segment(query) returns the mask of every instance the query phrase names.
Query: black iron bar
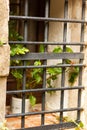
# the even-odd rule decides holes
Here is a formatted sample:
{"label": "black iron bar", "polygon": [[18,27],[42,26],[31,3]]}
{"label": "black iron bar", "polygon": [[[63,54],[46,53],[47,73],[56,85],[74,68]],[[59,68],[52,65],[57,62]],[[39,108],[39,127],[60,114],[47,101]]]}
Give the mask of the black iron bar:
{"label": "black iron bar", "polygon": [[[24,41],[27,41],[28,37],[28,24],[26,20],[24,20]],[[22,113],[25,113],[25,100],[26,96],[25,93],[22,93]],[[24,14],[26,18],[28,15],[28,5],[29,1],[27,0],[25,0],[24,10]],[[23,73],[23,81],[22,90],[25,90],[26,82],[26,71],[24,68]],[[25,128],[25,115],[21,117],[21,128]],[[23,65],[25,66],[26,65],[26,61],[23,61]]]}
{"label": "black iron bar", "polygon": [[56,59],[60,60],[58,59],[68,59],[66,58],[71,59],[84,59],[84,53],[79,52],[81,53],[78,52],[74,53],[69,53],[65,52],[61,53],[52,53],[48,52],[50,53],[44,52],[46,53],[28,53],[25,55],[17,55],[13,57],[11,57],[11,60],[39,60],[37,59],[41,60],[45,60]]}
{"label": "black iron bar", "polygon": [[60,88],[62,87],[58,88],[51,88],[37,89],[32,89],[22,90],[18,90],[10,91],[12,90],[5,92],[8,94],[14,94],[21,93],[34,92],[43,92],[56,91],[69,90],[76,90],[74,89],[80,90],[85,88],[82,86],[76,86],[71,88],[69,85],[68,87],[64,87]]}
{"label": "black iron bar", "polygon": [[38,45],[36,44],[41,45],[41,44],[44,45],[42,44],[47,45],[64,45],[65,44],[70,46],[72,45],[75,46],[73,45],[79,46],[83,45],[83,46],[87,45],[87,44],[86,44],[82,42],[77,42],[79,43],[75,42],[52,42],[46,41],[48,42],[38,41],[40,42],[36,41],[9,41],[9,44],[28,44],[33,46],[34,45]]}
{"label": "black iron bar", "polygon": [[10,69],[16,69],[14,68],[18,69],[22,69],[35,68],[48,68],[61,67],[85,67],[85,64],[60,64],[58,65],[49,65],[45,66],[47,65],[35,66],[31,66],[33,65],[27,66],[10,66]]}
{"label": "black iron bar", "polygon": [[[68,123],[62,122],[64,123],[50,125],[42,125],[40,128],[39,126],[30,128],[20,129],[16,129],[19,130],[60,130],[62,128],[63,129],[72,128],[76,127],[76,124],[72,122],[66,122]],[[79,123],[79,122],[78,121],[78,123]]]}
{"label": "black iron bar", "polygon": [[24,19],[28,20],[32,20],[41,21],[54,22],[61,22],[74,23],[87,23],[87,21],[86,20],[82,20],[70,19],[56,18],[51,18],[41,17],[37,17],[27,16],[29,17],[21,16],[16,16],[10,15],[10,19],[19,20],[26,20]]}
{"label": "black iron bar", "polygon": [[[48,40],[48,22],[45,21],[44,26],[45,26],[44,29],[44,42],[47,42]],[[49,16],[49,3],[50,5],[49,0],[45,0],[45,18],[48,18]],[[42,111],[46,110],[45,109],[45,107],[46,99],[45,101],[46,95],[45,91],[42,95]],[[44,69],[43,76],[43,86],[42,84],[43,89],[46,88],[46,68],[42,68]],[[41,125],[44,125],[45,123],[45,115],[43,114],[41,114]],[[47,52],[47,45],[44,45],[44,52]],[[47,65],[47,59],[44,59],[43,64],[46,65]],[[39,58],[39,57],[38,56],[38,58]]]}
{"label": "black iron bar", "polygon": [[77,110],[83,111],[83,108],[82,107],[76,108],[78,107],[74,108],[67,108],[61,109],[51,110],[53,111],[49,110],[51,111],[44,110],[46,111],[34,112],[20,113],[14,114],[6,115],[6,118],[17,117],[22,116],[35,115],[45,114],[56,113],[62,112],[73,111],[79,111]]}
{"label": "black iron bar", "polygon": [[[64,108],[64,104],[65,92],[64,90],[61,91],[60,100],[60,109],[63,109]],[[64,19],[66,20],[68,17],[68,0],[65,0],[64,3]],[[62,69],[61,82],[61,87],[65,87],[65,79],[66,81],[65,76],[65,69],[67,68],[63,67]],[[63,42],[67,42],[67,22],[64,23],[63,34]],[[63,122],[63,112],[60,112],[60,122]],[[63,52],[66,52],[66,45],[63,45]],[[65,64],[65,59],[62,59],[62,64]]]}

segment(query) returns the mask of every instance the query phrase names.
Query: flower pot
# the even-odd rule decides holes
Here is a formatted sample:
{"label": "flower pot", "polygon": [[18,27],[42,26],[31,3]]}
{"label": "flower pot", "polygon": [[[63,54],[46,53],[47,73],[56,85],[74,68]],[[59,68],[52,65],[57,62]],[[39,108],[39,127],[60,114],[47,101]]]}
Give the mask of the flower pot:
{"label": "flower pot", "polygon": [[[12,97],[12,102],[11,109],[13,114],[16,113],[21,113],[22,109],[22,99],[20,98]],[[29,112],[29,110],[30,104],[29,99],[25,99],[25,112]]]}

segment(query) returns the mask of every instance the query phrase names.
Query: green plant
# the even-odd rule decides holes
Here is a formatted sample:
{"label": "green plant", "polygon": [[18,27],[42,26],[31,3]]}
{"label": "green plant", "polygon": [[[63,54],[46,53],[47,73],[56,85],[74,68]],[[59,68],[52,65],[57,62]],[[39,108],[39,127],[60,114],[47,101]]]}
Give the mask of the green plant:
{"label": "green plant", "polygon": [[0,122],[0,130],[9,130],[6,126],[6,122],[4,121],[5,122]]}
{"label": "green plant", "polygon": [[78,76],[79,72],[79,68],[77,67],[73,67],[69,68],[68,74],[69,76],[69,80],[68,80],[71,86],[73,85],[76,80],[76,79]]}
{"label": "green plant", "polygon": [[1,40],[0,42],[0,46],[4,45],[4,44]]}
{"label": "green plant", "polygon": [[[65,68],[66,70],[67,73],[68,71],[68,81],[71,86],[74,84],[78,76],[79,72],[79,67],[75,67],[73,66],[74,62],[73,61],[69,59],[65,59],[65,63],[67,64],[71,64],[71,67]],[[63,49],[59,46],[55,48],[54,48],[53,52],[56,53],[62,53],[63,51]],[[70,47],[66,47],[66,52],[71,53],[73,53],[73,51]],[[58,63],[61,64],[63,63]],[[62,70],[61,71],[62,73]]]}
{"label": "green plant", "polygon": [[[25,55],[28,51],[29,53],[29,49],[23,45],[21,44],[15,43],[17,44],[13,43],[11,44],[10,45],[10,56],[12,57],[16,55]],[[9,22],[9,40],[12,41],[22,41],[23,39],[23,37],[17,32],[15,28],[16,28],[16,24],[14,20],[13,20]],[[18,91],[19,90],[22,89],[22,85],[23,73],[23,69],[11,69],[10,72],[11,75],[16,79],[17,85],[16,87]],[[11,60],[10,64],[11,66],[15,66],[22,65],[22,61],[20,60]],[[34,98],[30,97],[32,104],[34,104]],[[22,95],[21,93],[16,96],[20,97],[22,96]]]}
{"label": "green plant", "polygon": [[[47,76],[46,77],[47,87],[50,88],[55,88],[55,84],[54,86],[53,82],[58,79],[58,74],[59,76],[62,72],[62,68],[60,67],[56,67],[54,68],[47,68],[46,71]],[[30,75],[29,80],[30,78],[28,85],[31,86],[30,88],[32,88],[32,83],[33,85],[33,87],[36,88],[38,84],[42,85],[43,79],[42,81],[43,70],[42,68],[34,69],[36,68],[32,69],[31,70],[29,74]],[[76,80],[77,77],[79,73],[79,69],[78,67],[74,67],[70,66],[72,67],[65,68],[66,72],[68,72],[68,80],[71,86],[73,85]],[[56,46],[58,47],[54,48],[53,53],[62,53],[63,51],[61,47],[60,46]],[[72,62],[73,61],[69,59],[65,59],[65,63],[67,64],[71,64],[72,66],[72,63],[75,64]],[[73,50],[71,48],[67,47],[66,48],[66,52],[71,53],[73,53]],[[40,59],[39,61],[35,61],[34,64],[35,66],[42,65]],[[44,48],[45,47],[41,45],[41,47],[39,51],[42,52],[43,52]],[[52,94],[56,91],[47,91],[51,94]],[[62,64],[61,62],[57,64]]]}
{"label": "green plant", "polygon": [[[73,122],[75,125],[75,130],[84,130],[84,125],[82,121],[78,122],[72,119],[71,120],[68,116],[64,116],[66,117],[63,117],[63,122]],[[55,118],[58,120],[60,120],[60,117],[58,116]]]}
{"label": "green plant", "polygon": [[76,121],[72,121],[76,124],[76,126],[75,130],[83,130],[84,128],[84,124],[81,122],[77,123]]}
{"label": "green plant", "polygon": [[2,119],[2,116],[0,114],[0,121],[1,119],[0,126],[0,130],[10,130],[8,129],[6,123],[7,125],[6,120]]}
{"label": "green plant", "polygon": [[[22,55],[23,53],[23,55],[27,53],[28,51],[29,53],[29,49],[23,45],[21,44],[15,43],[17,44],[13,43],[11,44],[10,45],[10,51],[11,49],[10,55],[13,56],[18,55]],[[22,41],[23,39],[23,38],[15,29],[15,22],[14,21],[10,21],[9,26],[9,40],[12,41]]]}
{"label": "green plant", "polygon": [[[47,71],[48,76],[49,75],[47,79],[48,88],[51,88],[56,87],[52,85],[52,81],[56,80],[58,77],[58,75],[62,73],[62,68],[60,67],[56,68],[48,68]],[[66,70],[67,73],[68,71],[68,81],[71,86],[75,83],[77,76],[78,78],[79,71],[79,67],[74,67],[73,66],[69,67],[67,68],[69,69],[65,68]],[[53,53],[62,53],[63,51],[62,47],[60,46],[58,46],[53,49]],[[71,61],[73,60],[68,59],[65,59],[65,63],[68,64],[74,65],[73,64],[75,63]],[[73,51],[70,47],[66,47],[66,50],[65,51],[69,53],[73,53]],[[44,52],[44,45],[40,45],[40,49],[39,50],[40,52]],[[61,64],[62,64],[62,62],[61,62],[56,65]]]}

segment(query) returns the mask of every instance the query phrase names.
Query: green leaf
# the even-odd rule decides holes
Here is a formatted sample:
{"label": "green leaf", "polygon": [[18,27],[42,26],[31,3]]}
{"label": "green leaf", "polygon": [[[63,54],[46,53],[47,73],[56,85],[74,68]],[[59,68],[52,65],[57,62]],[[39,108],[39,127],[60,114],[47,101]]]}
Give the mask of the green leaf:
{"label": "green leaf", "polygon": [[77,77],[79,73],[79,68],[77,67],[73,67],[69,68],[69,80],[68,80],[71,85],[73,85],[73,84],[76,80]]}
{"label": "green leaf", "polygon": [[38,66],[41,65],[41,61],[39,60],[34,62],[34,66]]}
{"label": "green leaf", "polygon": [[11,62],[11,65],[14,64],[12,65],[19,64],[22,62],[19,60],[11,60],[12,64]]}
{"label": "green leaf", "polygon": [[44,52],[44,45],[41,44],[39,48],[39,52]]}
{"label": "green leaf", "polygon": [[0,42],[0,46],[2,46],[4,44],[1,40]]}
{"label": "green leaf", "polygon": [[73,53],[73,51],[70,47],[66,47],[66,52]]}
{"label": "green leaf", "polygon": [[47,84],[50,85],[51,83],[51,81],[48,77],[47,82]]}
{"label": "green leaf", "polygon": [[22,73],[21,70],[12,70],[11,72],[13,76],[17,79],[22,79],[23,75],[22,77]]}
{"label": "green leaf", "polygon": [[51,79],[54,80],[58,79],[57,78],[57,75],[52,75]]}
{"label": "green leaf", "polygon": [[31,106],[34,106],[36,103],[36,98],[32,95],[29,96]]}
{"label": "green leaf", "polygon": [[18,55],[22,55],[30,51],[29,50],[29,49],[25,47],[23,47],[23,45],[16,44],[12,46],[11,47],[11,53],[10,51],[11,56]]}
{"label": "green leaf", "polygon": [[55,53],[62,53],[63,50],[62,49],[59,45],[58,47],[55,47],[53,51]]}
{"label": "green leaf", "polygon": [[79,125],[82,129],[84,126],[85,125],[81,122],[80,121]]}
{"label": "green leaf", "polygon": [[36,83],[40,83],[42,80],[42,78],[38,73],[35,78],[36,82]]}
{"label": "green leaf", "polygon": [[57,75],[62,73],[62,69],[60,68],[48,68],[48,70],[47,70],[49,75]]}
{"label": "green leaf", "polygon": [[18,41],[22,41],[23,39],[24,38],[20,35],[18,35],[18,39],[17,37]]}
{"label": "green leaf", "polygon": [[82,122],[76,123],[76,122],[74,123],[78,126],[74,129],[76,130],[80,130],[84,128],[84,124]]}
{"label": "green leaf", "polygon": [[66,64],[71,64],[71,60],[67,59],[65,59]]}

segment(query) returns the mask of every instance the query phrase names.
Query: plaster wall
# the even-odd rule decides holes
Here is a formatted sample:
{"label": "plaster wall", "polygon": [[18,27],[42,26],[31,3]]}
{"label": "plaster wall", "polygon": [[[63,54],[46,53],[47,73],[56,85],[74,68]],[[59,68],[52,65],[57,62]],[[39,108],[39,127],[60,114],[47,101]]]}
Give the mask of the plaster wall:
{"label": "plaster wall", "polygon": [[9,1],[7,0],[0,0],[0,41],[6,44],[3,44],[5,45],[0,46],[0,122],[4,120],[5,116],[5,111],[6,95],[6,84],[7,76],[9,73],[9,67],[10,53],[10,49],[8,43],[8,28],[9,12]]}
{"label": "plaster wall", "polygon": [[[80,0],[70,0],[69,3],[69,19],[73,19],[80,20],[81,19],[82,11],[82,7],[81,9],[82,4],[82,0],[78,1]],[[69,26],[70,38],[70,42],[80,42],[81,32],[81,24],[77,23],[79,24],[75,23],[70,23]],[[68,106],[72,108],[73,107],[77,107],[78,95],[78,91],[76,90],[72,90],[74,91],[69,91],[68,102]],[[80,50],[81,49],[77,46],[71,46],[74,51],[75,52],[79,52]],[[75,117],[76,116],[76,112],[72,112],[67,114],[71,117]],[[78,64],[78,61],[76,60],[74,60],[75,64],[77,62]],[[74,85],[78,85],[77,81]]]}

